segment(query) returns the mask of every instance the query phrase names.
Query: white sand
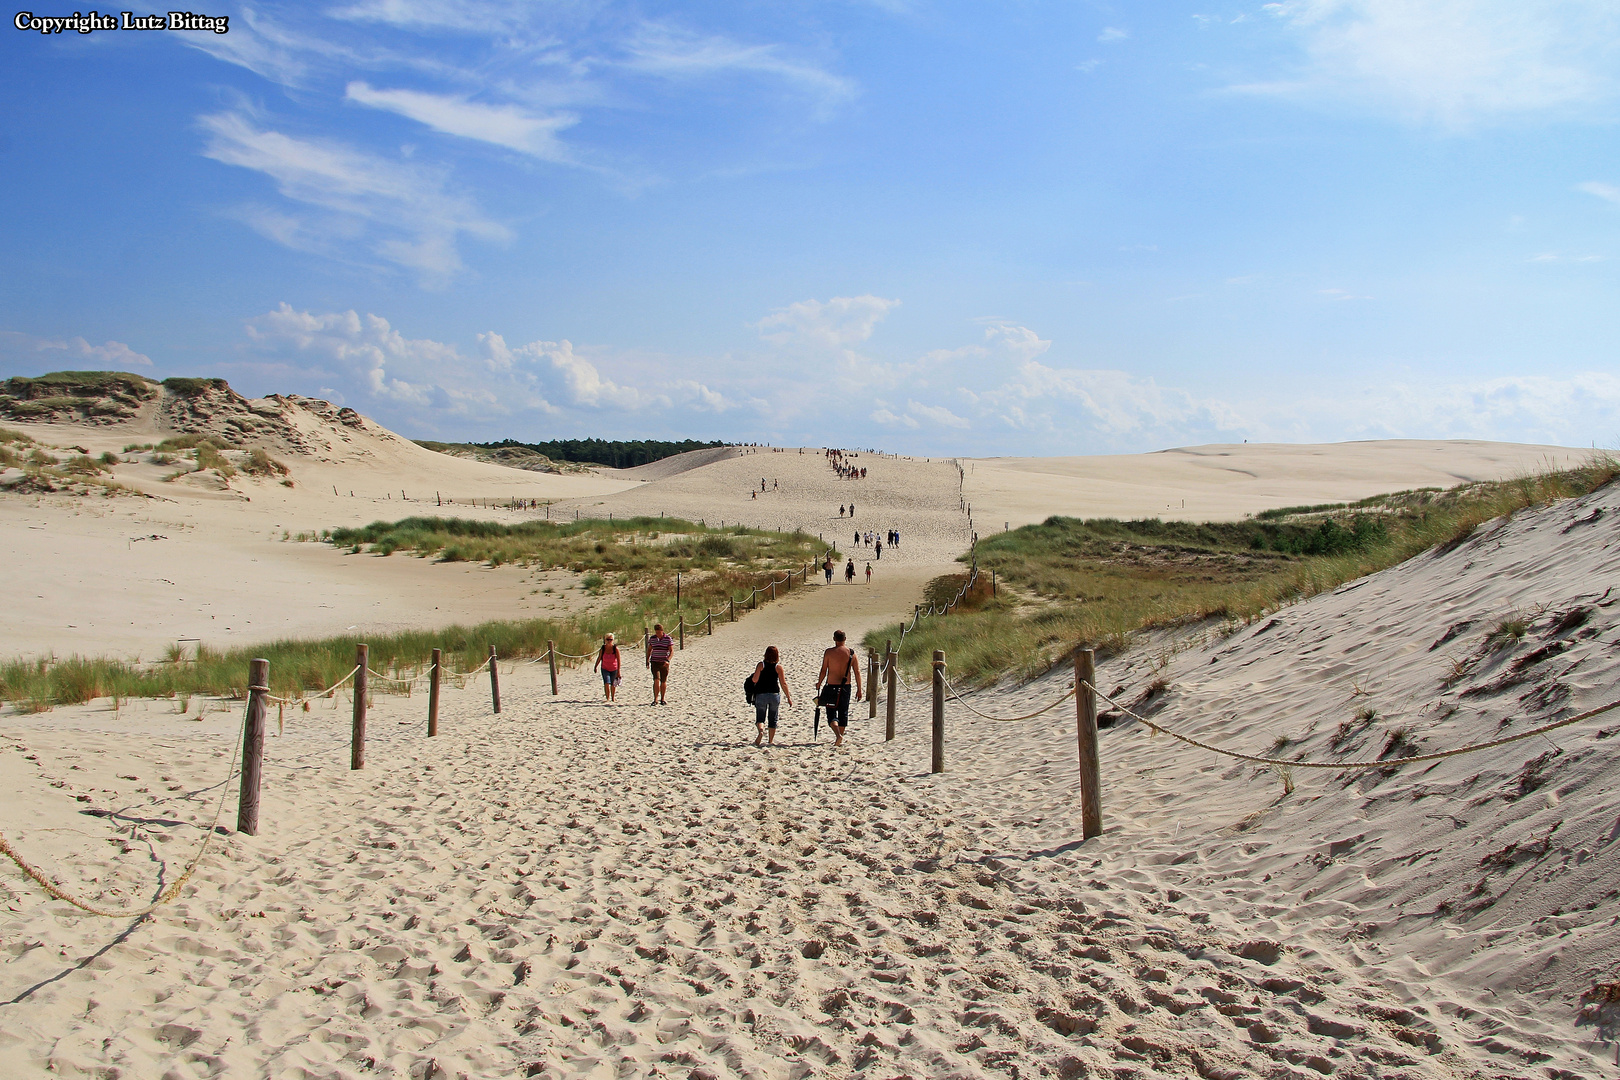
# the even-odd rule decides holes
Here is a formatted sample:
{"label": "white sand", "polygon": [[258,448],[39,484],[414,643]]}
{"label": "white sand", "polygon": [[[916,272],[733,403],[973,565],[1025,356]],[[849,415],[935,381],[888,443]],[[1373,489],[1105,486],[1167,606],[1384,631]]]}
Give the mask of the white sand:
{"label": "white sand", "polygon": [[1178,448],[1147,454],[1080,457],[963,459],[968,472],[965,490],[981,534],[1040,521],[1053,514],[1082,517],[1159,518],[1201,521],[1234,520],[1265,509],[1352,500],[1419,487],[1449,488],[1458,484],[1580,465],[1588,452],[1564,447],[1467,441],[1386,440],[1336,444],[1224,444]]}
{"label": "white sand", "polygon": [[[835,627],[858,636],[910,609],[919,581],[949,562],[964,531],[951,474],[899,461],[864,488],[834,480],[819,457],[757,453],[596,500],[606,508],[834,528],[838,502],[856,498],[859,523],[908,533],[873,585],[805,588],[678,654],[667,708],[646,707],[646,675],[632,664],[619,707],[607,708],[589,669],[565,672],[562,696],[550,697],[542,664],[503,670],[504,714],[490,716],[485,681],[448,691],[438,739],[424,737],[425,695],[375,698],[366,771],[348,770],[348,701],[320,702],[269,742],[261,836],[223,836],[181,899],[138,926],[79,915],[9,871],[0,877],[1,1074],[9,1076],[1100,1076],[1580,1077],[1602,1075],[1616,1048],[1575,1022],[1582,992],[1611,976],[1617,947],[1611,740],[1620,715],[1473,756],[1383,773],[1299,772],[1286,799],[1275,775],[1123,727],[1103,733],[1106,834],[1080,843],[1071,706],[1023,724],[991,724],[949,705],[948,773],[927,775],[927,694],[903,694],[899,739],[884,744],[881,721],[857,720],[848,750],[811,743],[808,701],[818,654]],[[1495,736],[1616,697],[1616,492],[1607,491],[1502,526],[1441,557],[1423,557],[1220,640],[1154,643],[1103,663],[1101,681],[1132,699],[1155,676],[1169,680],[1156,720],[1250,753],[1289,735],[1287,754],[1375,759],[1397,725],[1424,751]],[[239,714],[179,720],[171,703],[93,704],[28,717],[0,711],[0,814],[7,836],[75,891],[107,904],[143,901],[190,858],[223,780]],[[782,646],[800,706],[784,719],[785,746],[758,751],[738,683],[767,643]],[[1529,613],[1529,633],[1448,690],[1440,678],[1513,608]],[[1064,673],[976,700],[986,712],[1017,713],[1063,692]],[[1496,683],[1517,659],[1557,642],[1517,686]],[[1370,705],[1380,717],[1334,750],[1338,725]],[[777,501],[747,496],[761,474],[796,486]],[[1554,633],[1554,620],[1580,602],[1593,606],[1585,625]],[[421,561],[375,559],[427,574]]]}

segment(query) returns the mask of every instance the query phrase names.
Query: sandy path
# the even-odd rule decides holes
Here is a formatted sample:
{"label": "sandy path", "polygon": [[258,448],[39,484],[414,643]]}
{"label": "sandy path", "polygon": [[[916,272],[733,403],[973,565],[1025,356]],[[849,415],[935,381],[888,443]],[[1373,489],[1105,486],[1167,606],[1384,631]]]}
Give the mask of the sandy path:
{"label": "sandy path", "polygon": [[[847,750],[810,742],[807,707],[784,720],[785,746],[758,751],[738,685],[765,640],[783,645],[793,685],[807,692],[821,643],[836,625],[857,634],[883,608],[864,587],[806,589],[677,654],[669,707],[603,706],[590,671],[569,671],[561,698],[545,692],[543,667],[521,666],[505,678],[503,716],[489,716],[483,681],[450,693],[439,739],[421,734],[422,698],[377,698],[366,772],[347,770],[345,702],[297,714],[270,747],[262,836],[225,838],[181,901],[140,927],[80,917],[15,886],[0,928],[7,949],[0,1061],[8,1075],[358,1076],[990,1076],[1178,1073],[1414,1077],[1470,1075],[1451,1050],[1420,1047],[1433,1023],[1324,956],[1277,954],[1274,926],[1244,923],[1249,907],[1180,906],[1113,855],[1075,844],[1064,720],[1024,730],[1015,748],[966,720],[953,723],[951,773],[928,776],[924,695],[904,695],[900,739],[883,744],[880,724],[857,721]],[[220,777],[237,720],[225,712],[188,724],[151,707],[113,716],[84,709],[5,721],[6,820],[21,847],[62,852],[53,870],[103,900],[134,899],[157,887],[149,848],[178,863],[213,810],[204,786]],[[135,841],[83,810],[136,805]],[[641,701],[646,677],[632,667],[624,698]],[[1023,771],[1034,747],[1057,773]]]}

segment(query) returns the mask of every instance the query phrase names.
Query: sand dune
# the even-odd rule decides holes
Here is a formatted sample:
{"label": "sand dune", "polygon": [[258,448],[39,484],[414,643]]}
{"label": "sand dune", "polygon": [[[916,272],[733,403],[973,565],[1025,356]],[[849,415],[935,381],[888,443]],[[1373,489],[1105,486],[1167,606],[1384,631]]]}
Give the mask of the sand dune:
{"label": "sand dune", "polygon": [[1564,447],[1466,441],[1383,440],[1340,444],[1233,444],[1177,448],[1149,454],[1078,457],[978,459],[967,463],[966,493],[983,532],[1041,521],[1051,515],[1129,518],[1157,517],[1184,520],[1234,520],[1269,508],[1355,500],[1394,491],[1494,479],[1580,463],[1588,452]]}
{"label": "sand dune", "polygon": [[[375,695],[366,770],[348,770],[348,701],[341,696],[272,719],[260,836],[222,835],[179,900],[136,926],[80,915],[10,871],[0,874],[0,1072],[7,1076],[548,1077],[644,1076],[1579,1077],[1606,1074],[1616,1017],[1580,997],[1611,978],[1617,948],[1611,743],[1620,715],[1466,757],[1370,772],[1296,771],[1290,796],[1272,771],[1209,755],[1127,724],[1103,733],[1106,833],[1081,843],[1070,704],[1026,723],[996,724],[949,704],[946,774],[928,774],[928,695],[902,693],[898,739],[861,718],[846,749],[812,740],[809,708],[788,710],[781,747],[760,751],[737,684],[767,643],[782,647],[794,692],[807,702],[819,652],[837,627],[857,636],[908,611],[926,577],[950,566],[971,535],[959,497],[1091,513],[1058,497],[1076,468],[970,464],[964,496],[953,463],[870,457],[868,481],[838,481],[819,453],[736,453],[650,481],[508,473],[362,433],[294,466],[297,489],[237,483],[237,495],[159,493],[175,502],[0,497],[0,528],[31,561],[0,584],[20,598],[12,640],[60,641],[64,614],[102,619],[83,636],[98,652],[157,639],[189,615],[135,579],[168,568],[197,603],[266,612],[334,604],[299,625],[315,630],[434,618],[429,605],[500,611],[500,571],[366,557],[280,541],[280,533],[423,510],[416,486],[454,488],[458,512],[498,515],[459,500],[538,490],[556,512],[673,514],[823,532],[901,528],[872,585],[810,587],[701,638],[676,657],[669,707],[646,706],[647,679],[634,664],[615,708],[588,669],[567,670],[554,698],[540,665],[503,668],[504,713],[492,717],[481,676],[447,690],[439,738],[424,736],[425,696]],[[1236,750],[1353,761],[1490,739],[1616,698],[1615,490],[1492,525],[1449,553],[1424,556],[1226,636],[1202,627],[1104,661],[1100,681],[1127,701],[1161,678],[1154,721]],[[241,716],[228,702],[191,721],[172,702],[98,703],[27,716],[0,709],[0,812],[8,838],[76,894],[112,906],[149,900],[191,858],[222,794],[234,825],[234,786],[225,779]],[[1332,501],[1518,461],[1541,450],[1463,447],[1418,461],[1375,443],[1309,450],[1310,467],[1258,447],[1251,476],[1209,500],[1239,513],[1282,502]],[[1066,692],[1067,672],[971,699],[992,715],[1022,713]],[[1205,448],[1186,457],[1182,484],[1224,473]],[[1524,635],[1485,649],[1486,635],[1516,612]],[[134,541],[166,527],[185,541]],[[355,612],[387,596],[389,614]]]}

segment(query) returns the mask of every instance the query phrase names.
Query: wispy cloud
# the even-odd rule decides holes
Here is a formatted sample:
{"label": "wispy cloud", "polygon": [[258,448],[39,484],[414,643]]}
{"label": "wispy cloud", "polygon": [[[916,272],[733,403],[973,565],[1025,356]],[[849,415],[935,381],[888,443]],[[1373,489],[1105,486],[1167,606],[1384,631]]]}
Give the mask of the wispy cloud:
{"label": "wispy cloud", "polygon": [[257,171],[273,179],[282,197],[322,212],[321,219],[250,208],[242,216],[267,237],[292,247],[327,252],[352,239],[364,238],[374,256],[419,274],[425,284],[440,284],[463,268],[456,242],[462,233],[497,243],[510,238],[506,227],[485,217],[469,198],[450,192],[442,170],[389,160],[335,141],[300,138],[265,128],[240,111],[203,116],[199,122],[207,135],[205,155],[221,163]]}
{"label": "wispy cloud", "polygon": [[705,78],[728,73],[745,73],[769,77],[797,87],[830,105],[854,96],[855,83],[803,58],[793,57],[779,44],[745,44],[721,35],[703,35],[664,23],[643,23],[625,45],[628,69],[675,79]]}
{"label": "wispy cloud", "polygon": [[1620,204],[1620,186],[1596,181],[1590,181],[1577,185],[1577,189],[1586,193],[1591,194],[1607,201]]}
{"label": "wispy cloud", "polygon": [[1107,27],[1100,32],[1096,40],[1101,43],[1106,43],[1113,42],[1125,39],[1129,37],[1129,33],[1126,29],[1117,27]]}
{"label": "wispy cloud", "polygon": [[358,104],[399,114],[443,133],[498,145],[545,160],[560,163],[572,163],[573,155],[557,139],[558,132],[576,124],[579,116],[568,113],[536,116],[514,105],[492,105],[471,101],[464,97],[428,93],[405,89],[375,89],[363,81],[348,83],[345,98]]}
{"label": "wispy cloud", "polygon": [[1231,87],[1241,92],[1340,100],[1359,99],[1416,120],[1460,127],[1508,116],[1552,110],[1572,111],[1613,104],[1617,94],[1612,55],[1620,33],[1620,10],[1607,0],[1288,0],[1263,7],[1296,35],[1304,55],[1295,70],[1281,77]]}

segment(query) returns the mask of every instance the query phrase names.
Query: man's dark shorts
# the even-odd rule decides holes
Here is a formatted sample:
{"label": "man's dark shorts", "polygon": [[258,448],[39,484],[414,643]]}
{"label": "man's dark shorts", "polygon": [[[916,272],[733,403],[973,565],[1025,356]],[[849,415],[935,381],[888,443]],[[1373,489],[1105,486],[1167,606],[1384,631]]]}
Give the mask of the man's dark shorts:
{"label": "man's dark shorts", "polygon": [[846,684],[833,687],[837,692],[836,703],[825,706],[828,723],[842,727],[847,726],[850,706],[852,687]]}
{"label": "man's dark shorts", "polygon": [[649,666],[653,675],[658,678],[666,680],[669,673],[669,661],[650,661]]}

